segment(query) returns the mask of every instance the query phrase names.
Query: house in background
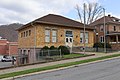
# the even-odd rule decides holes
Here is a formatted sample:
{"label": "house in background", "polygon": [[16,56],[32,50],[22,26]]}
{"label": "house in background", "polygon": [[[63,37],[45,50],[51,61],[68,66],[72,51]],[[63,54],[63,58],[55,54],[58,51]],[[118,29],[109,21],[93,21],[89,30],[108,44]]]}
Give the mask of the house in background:
{"label": "house in background", "polygon": [[6,39],[2,39],[0,36],[0,55],[6,55],[13,56],[17,56],[18,51],[17,47],[18,49],[18,43],[16,42],[10,42]]}
{"label": "house in background", "polygon": [[[49,14],[45,16],[44,16],[29,23],[23,26],[18,29],[19,36],[18,37],[18,50],[19,55],[23,56],[24,55],[26,57],[23,57],[19,60],[21,60],[27,63],[27,62],[30,63],[34,62],[37,58],[36,57],[37,49],[41,50],[40,49],[45,46],[52,46],[59,47],[60,45],[72,47],[83,47],[83,24],[78,22],[65,17],[59,15]],[[92,47],[94,43],[94,35],[93,28],[87,27],[86,28],[86,33],[85,31],[86,38],[85,36],[86,43],[86,47]]]}
{"label": "house in background", "polygon": [[[106,35],[105,33],[106,37],[106,42],[110,44],[111,44],[113,50],[120,50],[120,19],[116,18],[117,17],[113,17],[110,15],[106,16],[105,17],[105,23]],[[93,41],[98,42],[104,43],[104,17],[101,18],[97,20],[91,24],[89,25],[94,27],[96,31],[95,32],[96,36],[95,34],[95,40]]]}

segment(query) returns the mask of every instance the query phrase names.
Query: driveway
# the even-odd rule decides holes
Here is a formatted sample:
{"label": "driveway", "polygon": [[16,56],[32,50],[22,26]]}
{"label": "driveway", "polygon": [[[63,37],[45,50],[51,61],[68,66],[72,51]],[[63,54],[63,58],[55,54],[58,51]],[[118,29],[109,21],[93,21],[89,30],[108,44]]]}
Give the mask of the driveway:
{"label": "driveway", "polygon": [[95,63],[87,65],[79,66],[79,65],[68,69],[60,70],[47,73],[43,73],[35,75],[28,76],[20,78],[14,79],[17,80],[119,80],[120,78],[120,59],[118,58],[119,59],[114,59],[106,61]]}

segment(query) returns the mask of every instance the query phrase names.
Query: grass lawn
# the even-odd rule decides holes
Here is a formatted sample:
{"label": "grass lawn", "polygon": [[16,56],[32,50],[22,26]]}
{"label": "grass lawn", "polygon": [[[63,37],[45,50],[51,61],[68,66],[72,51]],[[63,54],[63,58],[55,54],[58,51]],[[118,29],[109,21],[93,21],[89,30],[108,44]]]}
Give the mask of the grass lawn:
{"label": "grass lawn", "polygon": [[90,53],[89,55],[87,54],[83,54],[71,53],[72,54],[63,55],[62,58],[61,57],[57,55],[58,56],[52,56],[49,58],[55,59],[67,59],[76,58],[83,57],[90,56]]}
{"label": "grass lawn", "polygon": [[83,60],[79,61],[66,63],[62,64],[52,65],[54,66],[49,66],[38,68],[30,69],[22,71],[15,72],[9,73],[4,74],[0,75],[0,79],[5,78],[17,76],[27,74],[41,71],[53,69],[64,67],[75,65],[76,65],[89,62],[100,60],[111,58],[120,56],[120,54],[114,54],[112,55],[106,56],[95,58]]}
{"label": "grass lawn", "polygon": [[72,54],[63,55],[62,58],[59,56],[51,56],[51,59],[57,60],[58,58],[59,60],[66,59],[78,58],[83,57],[90,56],[92,54],[87,55],[89,54],[83,54],[71,53]]}
{"label": "grass lawn", "polygon": [[87,54],[77,54],[71,53],[73,54],[65,55],[64,54],[63,58],[69,58],[82,57],[87,56]]}

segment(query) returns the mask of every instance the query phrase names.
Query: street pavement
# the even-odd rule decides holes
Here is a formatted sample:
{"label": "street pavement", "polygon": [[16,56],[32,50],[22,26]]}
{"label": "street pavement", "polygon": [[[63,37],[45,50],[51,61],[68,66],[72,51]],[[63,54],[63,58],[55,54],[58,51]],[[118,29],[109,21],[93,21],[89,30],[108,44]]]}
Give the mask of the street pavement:
{"label": "street pavement", "polygon": [[60,70],[49,72],[37,74],[29,76],[27,76],[15,79],[13,80],[120,80],[120,58],[116,58],[118,59],[114,59],[100,62],[90,64],[86,65],[80,65],[76,66],[66,69]]}
{"label": "street pavement", "polygon": [[[51,62],[40,64],[30,65],[19,67],[10,68],[2,70],[0,70],[0,75],[3,74],[14,72],[26,70],[30,69],[43,67],[56,65],[57,64],[61,64],[65,63],[78,61],[83,60],[94,58],[105,56],[110,55],[116,54],[120,54],[120,52],[108,53],[104,54],[106,53],[92,53],[94,52],[90,53],[91,52],[85,54],[96,54],[93,56],[85,57],[72,59],[64,60],[59,61]],[[37,72],[40,73],[49,72],[47,71],[43,71],[41,72]],[[20,75],[22,76],[18,76],[16,77],[27,76],[25,75]],[[11,78],[7,79],[2,79],[4,80],[8,80]],[[84,65],[83,63],[82,65]],[[34,74],[33,72],[32,74]],[[30,73],[29,75],[31,75]],[[35,80],[34,78],[33,80]],[[51,71],[51,70],[50,69],[50,71]],[[53,71],[53,70],[52,69],[52,71]],[[35,72],[35,74],[36,74],[36,73]],[[31,78],[31,80],[32,80],[32,79]],[[48,78],[48,80],[49,80],[49,79]]]}

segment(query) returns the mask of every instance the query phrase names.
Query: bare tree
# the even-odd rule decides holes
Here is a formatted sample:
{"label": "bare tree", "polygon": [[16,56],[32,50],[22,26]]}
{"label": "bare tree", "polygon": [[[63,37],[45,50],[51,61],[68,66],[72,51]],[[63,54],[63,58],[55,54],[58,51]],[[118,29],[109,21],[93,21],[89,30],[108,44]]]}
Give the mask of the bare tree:
{"label": "bare tree", "polygon": [[[97,3],[87,3],[89,4],[85,4],[85,8],[86,18],[86,24],[90,24],[91,23],[98,19],[98,18],[102,16],[103,11],[103,7],[101,6]],[[83,9],[79,7],[79,4],[78,6],[77,4],[76,9],[78,13],[79,18],[81,23],[83,22],[83,18],[84,14],[83,12],[84,10]]]}

